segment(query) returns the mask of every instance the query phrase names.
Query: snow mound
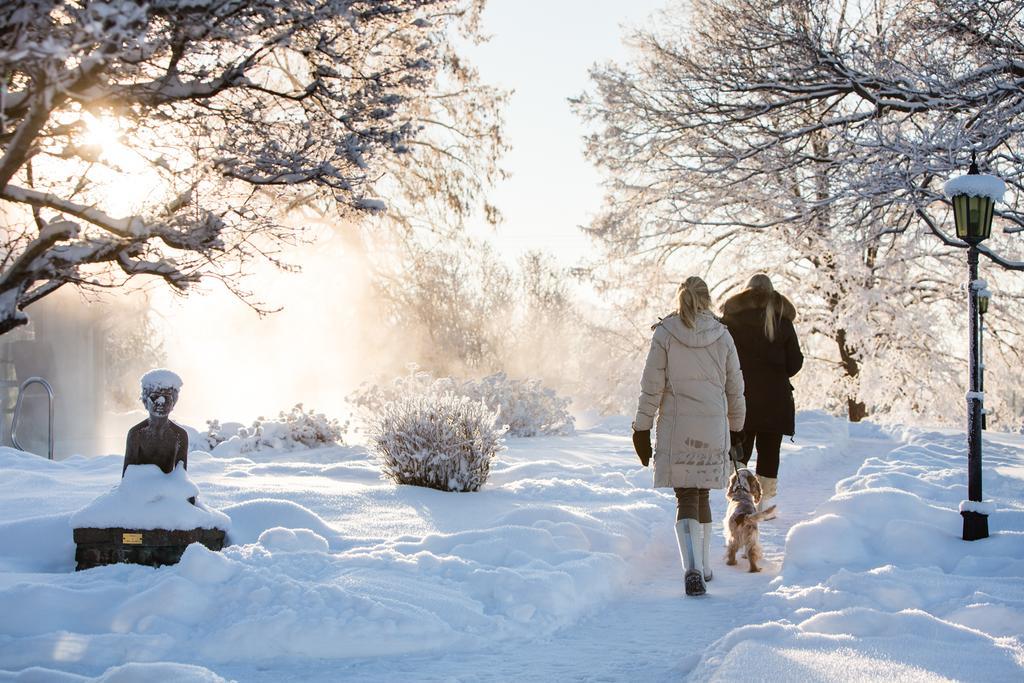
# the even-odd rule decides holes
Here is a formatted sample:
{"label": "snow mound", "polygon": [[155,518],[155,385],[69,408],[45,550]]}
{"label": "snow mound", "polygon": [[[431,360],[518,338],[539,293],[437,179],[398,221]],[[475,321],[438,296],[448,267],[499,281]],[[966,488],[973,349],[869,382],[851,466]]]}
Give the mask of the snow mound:
{"label": "snow mound", "polygon": [[194,506],[188,500],[198,496],[199,490],[189,477],[184,467],[180,464],[168,475],[155,465],[132,465],[127,468],[121,481],[112,489],[72,515],[69,522],[73,528],[112,528],[186,530],[198,528],[226,530],[230,528],[230,518],[221,512],[207,507],[197,500]]}
{"label": "snow mound", "polygon": [[198,542],[188,545],[177,566],[177,571],[181,577],[201,585],[211,585],[224,583],[236,575],[238,568],[237,564],[227,559],[222,553],[211,550]]}
{"label": "snow mound", "polygon": [[235,545],[262,543],[263,534],[269,530],[278,528],[291,529],[304,529],[327,541],[331,550],[342,550],[345,545],[345,540],[319,516],[309,509],[295,502],[284,500],[259,498],[223,508],[232,520],[232,528],[228,534],[229,543]]}
{"label": "snow mound", "polygon": [[31,571],[47,573],[73,571],[75,566],[74,554],[76,548],[70,526],[70,513],[39,516],[0,523],[0,571]]}
{"label": "snow mound", "polygon": [[282,527],[274,527],[261,533],[258,539],[258,543],[271,552],[327,552],[329,548],[328,541],[322,536],[308,529],[290,529]]}
{"label": "snow mound", "polygon": [[747,680],[750,671],[770,672],[769,679],[785,681],[869,680],[886,679],[924,681],[973,680],[1020,680],[1024,658],[1024,584],[1024,515],[1010,512],[1020,504],[1022,449],[986,442],[986,490],[997,510],[990,519],[991,538],[968,543],[961,539],[962,521],[958,508],[967,488],[963,434],[906,430],[908,442],[883,457],[866,457],[855,475],[838,482],[835,494],[808,520],[793,525],[787,536],[783,569],[758,611],[776,616],[777,621],[736,628],[708,648],[690,673],[690,680]]}

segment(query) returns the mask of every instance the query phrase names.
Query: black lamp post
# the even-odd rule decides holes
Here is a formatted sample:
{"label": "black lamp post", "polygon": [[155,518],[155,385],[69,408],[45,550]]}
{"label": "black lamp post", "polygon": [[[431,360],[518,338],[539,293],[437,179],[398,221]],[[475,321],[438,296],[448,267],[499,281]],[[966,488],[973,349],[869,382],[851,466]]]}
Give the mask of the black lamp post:
{"label": "black lamp post", "polygon": [[982,495],[982,448],[981,433],[984,395],[981,384],[980,367],[979,291],[986,285],[978,280],[979,244],[990,236],[994,203],[1002,198],[1006,185],[996,176],[980,174],[972,152],[972,162],[967,175],[948,181],[944,189],[953,206],[957,237],[968,244],[970,360],[969,364],[970,388],[968,395],[968,501],[961,505],[964,541],[988,538],[988,517]]}

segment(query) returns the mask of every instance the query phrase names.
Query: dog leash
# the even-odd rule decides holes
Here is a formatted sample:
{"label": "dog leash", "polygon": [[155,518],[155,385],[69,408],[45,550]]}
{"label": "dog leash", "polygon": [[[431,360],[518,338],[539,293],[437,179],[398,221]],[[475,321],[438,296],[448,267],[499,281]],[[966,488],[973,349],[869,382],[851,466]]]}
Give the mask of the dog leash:
{"label": "dog leash", "polygon": [[734,471],[738,476],[739,472],[739,469],[737,464],[737,460],[733,456],[733,449],[736,448],[736,445],[730,444],[729,454],[729,458],[734,467]]}

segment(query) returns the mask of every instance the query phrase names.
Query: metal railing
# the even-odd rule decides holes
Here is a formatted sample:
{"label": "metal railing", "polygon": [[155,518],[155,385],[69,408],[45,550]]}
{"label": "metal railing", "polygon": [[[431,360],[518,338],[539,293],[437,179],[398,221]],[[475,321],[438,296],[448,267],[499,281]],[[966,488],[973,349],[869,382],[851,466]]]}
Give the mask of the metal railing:
{"label": "metal railing", "polygon": [[10,430],[10,440],[16,449],[25,450],[17,440],[16,433],[18,420],[26,387],[32,384],[41,384],[47,392],[48,398],[48,456],[49,460],[54,460],[54,393],[50,384],[42,377],[34,376],[28,378],[20,385],[12,418]]}

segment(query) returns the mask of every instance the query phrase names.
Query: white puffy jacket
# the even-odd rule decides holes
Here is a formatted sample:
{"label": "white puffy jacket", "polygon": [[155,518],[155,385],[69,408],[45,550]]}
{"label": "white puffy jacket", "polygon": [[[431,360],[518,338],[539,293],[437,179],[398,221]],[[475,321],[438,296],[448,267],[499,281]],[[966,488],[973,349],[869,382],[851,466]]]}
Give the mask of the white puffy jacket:
{"label": "white puffy jacket", "polygon": [[634,425],[635,430],[650,430],[657,415],[657,439],[655,449],[654,486],[661,487],[725,488],[729,472],[730,431],[742,430],[745,418],[744,384],[734,342],[726,327],[706,311],[696,317],[694,329],[686,327],[676,313],[667,317],[656,326],[641,383],[641,393]]}

